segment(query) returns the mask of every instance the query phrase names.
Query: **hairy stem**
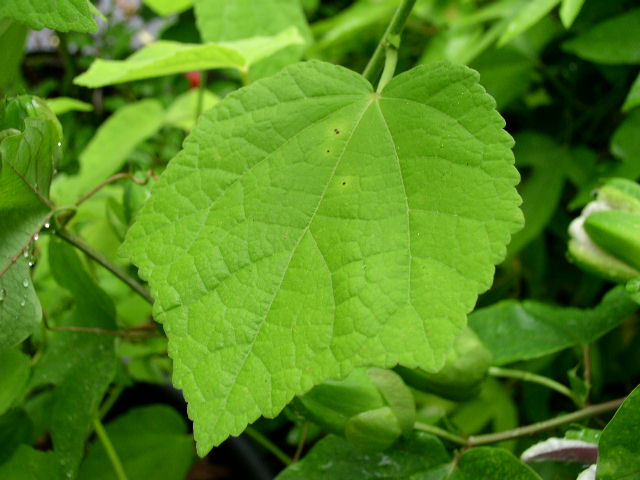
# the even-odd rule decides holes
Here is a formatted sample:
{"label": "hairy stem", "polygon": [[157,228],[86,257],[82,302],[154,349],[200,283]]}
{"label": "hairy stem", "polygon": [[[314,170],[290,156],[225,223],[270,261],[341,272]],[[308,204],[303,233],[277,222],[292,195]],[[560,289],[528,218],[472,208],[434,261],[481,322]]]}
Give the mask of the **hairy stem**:
{"label": "hairy stem", "polygon": [[585,419],[603,413],[617,409],[623,403],[626,398],[623,398],[583,408],[572,413],[564,415],[548,420],[517,428],[501,432],[465,437],[452,433],[438,427],[418,422],[414,425],[415,429],[429,433],[463,446],[470,447],[491,444],[526,436],[532,435],[564,425]]}
{"label": "hairy stem", "polygon": [[309,421],[305,421],[302,431],[292,462],[293,463],[297,462],[301,458],[304,447],[308,433],[310,423]]}
{"label": "hairy stem", "polygon": [[497,367],[489,367],[489,374],[495,377],[510,378],[538,384],[545,386],[575,401],[575,397],[569,388],[562,384],[550,378],[530,372],[512,369],[505,369]]}
{"label": "hairy stem", "polygon": [[246,434],[280,460],[284,464],[289,466],[292,462],[292,458],[285,453],[276,445],[272,442],[265,436],[257,430],[251,427],[247,427],[244,433]]}
{"label": "hairy stem", "polygon": [[[397,54],[397,49],[399,45],[400,36],[408,17],[417,0],[403,0],[394,15],[389,25],[372,56],[365,69],[362,74],[369,82],[373,84],[379,76],[385,62],[385,58],[389,58],[387,55],[390,48],[395,49]],[[395,71],[395,64],[393,68]]]}
{"label": "hairy stem", "polygon": [[109,260],[101,253],[89,245],[81,238],[63,228],[55,229],[55,234],[59,237],[80,250],[95,261],[101,265],[121,280],[148,302],[153,305],[154,301],[147,289],[130,276],[121,268]]}
{"label": "hairy stem", "polygon": [[99,419],[95,418],[93,421],[93,425],[96,433],[102,444],[118,479],[119,480],[128,480],[126,473],[120,459],[103,426]]}

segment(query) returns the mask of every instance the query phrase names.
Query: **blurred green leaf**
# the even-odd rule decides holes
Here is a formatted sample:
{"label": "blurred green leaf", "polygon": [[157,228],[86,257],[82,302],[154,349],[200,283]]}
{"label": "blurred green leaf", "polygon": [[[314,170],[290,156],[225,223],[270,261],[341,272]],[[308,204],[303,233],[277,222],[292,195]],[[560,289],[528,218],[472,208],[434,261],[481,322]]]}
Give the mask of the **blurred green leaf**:
{"label": "blurred green leaf", "polygon": [[561,0],[531,0],[524,3],[514,17],[509,22],[498,43],[501,46],[507,43],[533,26],[559,4]]}
{"label": "blurred green leaf", "polygon": [[25,392],[26,384],[28,380],[31,368],[31,358],[17,348],[13,348],[0,353],[0,363],[2,370],[2,375],[0,375],[0,415],[4,413],[11,407],[16,400],[20,399]]}
{"label": "blurred green leaf", "polygon": [[13,454],[21,444],[30,444],[33,440],[33,424],[24,409],[20,408],[15,408],[0,416],[0,472],[2,468],[1,465],[5,463]]}
{"label": "blurred green leaf", "polygon": [[28,29],[22,24],[6,18],[0,18],[0,64],[2,67],[0,70],[0,92],[10,92],[18,90],[22,83],[21,66],[25,51],[23,47],[26,39]]}
{"label": "blurred green leaf", "polygon": [[197,89],[190,89],[189,91],[182,94],[176,98],[166,111],[165,116],[165,123],[187,131],[189,131],[194,127],[196,119],[196,114],[198,110],[198,102],[202,102],[200,111],[203,113],[213,107],[220,99],[208,90],[201,92]]}
{"label": "blurred green leaf", "polygon": [[155,134],[162,126],[164,111],[160,103],[155,98],[134,103],[120,108],[100,126],[95,135],[79,157],[80,172],[74,176],[58,175],[52,186],[52,197],[60,204],[67,204],[74,203],[83,195],[98,187],[101,183],[120,170],[125,163],[129,154],[138,144]]}
{"label": "blurred green leaf", "polygon": [[440,440],[430,435],[416,432],[406,439],[402,438],[392,447],[384,452],[363,454],[357,451],[344,439],[334,436],[329,436],[319,441],[301,461],[291,465],[278,475],[277,480],[324,480],[347,479],[370,480],[381,478],[393,480],[430,479],[429,473],[440,466],[451,468],[448,464],[450,460]]}
{"label": "blurred green leaf", "polygon": [[[51,334],[45,353],[35,367],[31,385],[32,389],[43,385],[56,384],[50,410],[50,428],[54,451],[61,473],[69,477],[74,476],[84,452],[85,439],[91,430],[91,424],[104,395],[115,374],[116,361],[114,336],[70,331],[59,331]],[[66,318],[60,320],[59,326],[115,329],[115,310],[111,301],[87,274],[74,248],[57,239],[51,239],[49,246],[49,259],[51,263],[51,270],[59,284],[73,294],[75,307]]]}
{"label": "blurred green leaf", "polygon": [[626,162],[632,163],[636,165],[640,165],[640,135],[637,134],[640,130],[640,109],[631,112],[623,122],[618,127],[613,134],[610,147],[611,153],[618,158]]}
{"label": "blurred green leaf", "polygon": [[[151,405],[132,409],[106,425],[105,429],[121,461],[129,479],[183,480],[195,459],[195,454],[193,438],[188,432],[186,422],[176,411],[166,405]],[[113,468],[101,442],[97,439],[91,447],[79,471],[78,480],[112,480],[116,477]]]}
{"label": "blurred green leaf", "polygon": [[3,0],[0,4],[0,18],[5,17],[11,18],[26,25],[30,28],[35,29],[49,28],[63,32],[72,31],[96,33],[99,27],[93,17],[95,9],[89,0]]}
{"label": "blurred green leaf", "polygon": [[597,480],[611,480],[640,478],[640,437],[638,433],[640,429],[640,385],[632,391],[602,432],[599,443],[599,456],[597,466]]}
{"label": "blurred green leaf", "polygon": [[608,19],[586,30],[579,35],[563,43],[563,48],[567,51],[575,54],[584,59],[598,63],[607,64],[640,64],[640,7]]}
{"label": "blurred green leaf", "polygon": [[146,5],[159,15],[166,16],[182,12],[189,9],[193,6],[193,0],[143,0],[144,4]]}
{"label": "blurred green leaf", "polygon": [[506,300],[476,311],[469,316],[469,324],[493,354],[494,365],[501,365],[539,357],[576,345],[590,343],[619,325],[637,310],[638,306],[621,286],[613,289],[605,295],[601,303],[593,309],[582,309],[549,305],[534,301],[517,302],[512,300]]}
{"label": "blurred green leaf", "polygon": [[624,103],[622,107],[622,112],[627,112],[636,107],[640,105],[640,73],[632,85],[628,93]]}
{"label": "blurred green leaf", "polygon": [[191,44],[162,40],[151,43],[124,60],[111,60],[95,59],[88,71],[75,78],[74,84],[94,88],[126,82],[191,71],[227,68],[234,68],[243,72],[248,72],[251,66],[260,60],[288,46],[300,44],[304,41],[294,26],[271,37],[255,37],[222,43]]}
{"label": "blurred green leaf", "polygon": [[569,162],[569,156],[567,151],[546,135],[530,131],[525,131],[520,133],[515,137],[516,143],[514,150],[517,166],[521,172],[526,172],[519,187],[519,191],[523,200],[522,208],[525,218],[525,227],[514,235],[508,247],[508,258],[512,258],[530,242],[541,234],[558,207],[563,189],[565,165]]}
{"label": "blurred green leaf", "polygon": [[284,0],[235,0],[231,2],[224,0],[195,0],[194,5],[197,26],[202,38],[206,42],[234,42],[258,36],[269,37],[295,26],[299,34],[298,40],[281,45],[285,49],[273,49],[253,61],[270,58],[253,66],[249,72],[252,80],[272,75],[283,67],[300,59],[305,48],[305,44],[311,44],[312,38],[300,1]]}
{"label": "blurred green leaf", "polygon": [[585,0],[562,0],[560,11],[560,17],[563,24],[567,29],[570,28],[576,18],[580,12],[584,4]]}
{"label": "blurred green leaf", "polygon": [[93,110],[93,105],[73,98],[65,97],[59,97],[55,98],[50,98],[46,100],[47,104],[54,114],[59,115],[74,111],[89,112]]}
{"label": "blurred green leaf", "polygon": [[10,459],[5,463],[0,465],[0,478],[9,480],[61,480],[56,468],[54,453],[40,451],[23,444],[19,446]]}

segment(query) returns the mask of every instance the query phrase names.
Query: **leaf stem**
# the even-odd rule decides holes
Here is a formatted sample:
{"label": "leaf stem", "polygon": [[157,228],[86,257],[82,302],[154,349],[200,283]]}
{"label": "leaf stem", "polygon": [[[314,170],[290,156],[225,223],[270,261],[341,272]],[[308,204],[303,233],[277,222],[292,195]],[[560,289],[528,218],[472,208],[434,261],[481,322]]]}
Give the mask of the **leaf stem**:
{"label": "leaf stem", "polygon": [[121,394],[124,390],[124,385],[120,384],[115,384],[112,388],[107,397],[102,404],[99,410],[98,415],[98,419],[102,420],[117,401]]}
{"label": "leaf stem", "polygon": [[572,413],[559,416],[555,418],[506,431],[489,434],[468,437],[468,445],[475,446],[489,444],[535,434],[544,431],[553,429],[563,425],[581,420],[616,409],[624,402],[626,397],[583,408]]}
{"label": "leaf stem", "polygon": [[288,466],[292,463],[292,458],[285,453],[276,445],[272,442],[265,436],[257,430],[250,426],[245,429],[244,433],[246,434],[263,447],[270,452],[276,457],[284,464]]}
{"label": "leaf stem", "polygon": [[467,445],[467,440],[465,437],[457,435],[441,428],[433,425],[427,424],[420,422],[415,422],[414,429],[417,430],[432,434],[439,437],[461,445]]}
{"label": "leaf stem", "polygon": [[121,268],[106,258],[103,254],[96,250],[88,244],[81,238],[63,228],[56,228],[55,234],[60,238],[82,251],[88,256],[101,265],[130,287],[133,291],[137,293],[149,303],[153,304],[154,300],[147,289],[130,276]]}
{"label": "leaf stem", "polygon": [[550,378],[530,372],[513,369],[505,369],[497,367],[489,367],[489,375],[496,377],[509,378],[516,379],[545,386],[575,401],[575,397],[569,388],[562,384]]}
{"label": "leaf stem", "polygon": [[114,470],[118,479],[119,480],[128,480],[126,473],[119,457],[109,438],[107,433],[99,419],[95,418],[93,421],[93,425],[96,433],[102,444]]}
{"label": "leaf stem", "polygon": [[[389,49],[394,49],[396,54],[395,61],[397,60],[397,50],[399,46],[401,34],[408,17],[417,0],[403,0],[391,20],[387,29],[381,39],[363,72],[363,75],[372,85],[378,77],[383,67],[386,58],[388,63],[395,62],[388,57]],[[395,63],[392,68],[395,70]],[[393,71],[390,75],[393,76]]]}
{"label": "leaf stem", "polygon": [[310,422],[305,420],[299,441],[293,458],[291,463],[294,463],[300,460],[308,434]]}
{"label": "leaf stem", "polygon": [[447,431],[438,427],[418,422],[415,423],[414,428],[437,436],[466,447],[470,447],[491,444],[526,436],[529,436],[567,424],[581,420],[616,409],[624,402],[625,398],[618,399],[587,407],[566,415],[562,415],[552,419],[513,429],[495,433],[464,437]]}

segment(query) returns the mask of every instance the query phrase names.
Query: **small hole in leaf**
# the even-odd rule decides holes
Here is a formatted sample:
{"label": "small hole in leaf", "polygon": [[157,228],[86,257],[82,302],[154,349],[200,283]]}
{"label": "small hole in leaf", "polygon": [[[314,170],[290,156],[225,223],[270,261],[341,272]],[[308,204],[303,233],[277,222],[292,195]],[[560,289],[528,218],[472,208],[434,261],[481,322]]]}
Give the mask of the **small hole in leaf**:
{"label": "small hole in leaf", "polygon": [[327,148],[326,153],[330,153],[330,150],[328,149]]}
{"label": "small hole in leaf", "polygon": [[334,128],[334,131],[336,135],[340,134],[340,130],[336,128],[335,130]]}
{"label": "small hole in leaf", "polygon": [[344,186],[348,183],[345,181],[343,181],[342,184]]}

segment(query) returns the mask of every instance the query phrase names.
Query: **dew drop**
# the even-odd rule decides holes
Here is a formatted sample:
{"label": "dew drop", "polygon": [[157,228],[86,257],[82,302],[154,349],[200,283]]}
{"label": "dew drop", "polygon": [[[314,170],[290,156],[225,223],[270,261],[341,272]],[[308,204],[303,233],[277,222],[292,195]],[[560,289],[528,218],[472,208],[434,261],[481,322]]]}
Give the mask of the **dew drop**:
{"label": "dew drop", "polygon": [[23,307],[26,305],[26,300],[27,299],[23,298],[20,303],[20,306]]}
{"label": "dew drop", "polygon": [[6,297],[7,293],[7,290],[5,288],[1,288],[0,291],[0,303],[4,301]]}
{"label": "dew drop", "polygon": [[58,147],[61,147],[62,145],[63,144],[59,141],[57,144]]}
{"label": "dew drop", "polygon": [[44,228],[47,229],[51,228],[50,227],[50,223],[48,222],[47,222],[44,224]]}
{"label": "dew drop", "polygon": [[33,267],[34,266],[34,262],[33,261],[29,261],[28,264],[29,267]]}
{"label": "dew drop", "polygon": [[29,253],[26,249],[24,253],[23,252],[23,257],[26,258],[30,257],[29,256]]}
{"label": "dew drop", "polygon": [[33,235],[33,240],[36,241],[39,239],[39,234],[37,233]]}
{"label": "dew drop", "polygon": [[29,282],[28,279],[25,278],[22,283],[23,287],[27,288],[29,286]]}

